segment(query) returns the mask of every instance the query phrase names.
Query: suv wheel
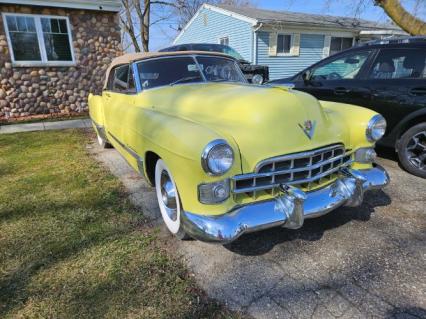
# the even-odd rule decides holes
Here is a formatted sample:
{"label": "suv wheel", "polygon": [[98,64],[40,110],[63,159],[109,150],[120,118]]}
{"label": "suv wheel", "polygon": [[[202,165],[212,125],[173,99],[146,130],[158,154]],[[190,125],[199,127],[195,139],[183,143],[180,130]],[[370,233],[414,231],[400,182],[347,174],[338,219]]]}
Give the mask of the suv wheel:
{"label": "suv wheel", "polygon": [[414,126],[405,132],[401,137],[397,147],[399,159],[403,167],[409,172],[419,177],[426,178],[426,122]]}

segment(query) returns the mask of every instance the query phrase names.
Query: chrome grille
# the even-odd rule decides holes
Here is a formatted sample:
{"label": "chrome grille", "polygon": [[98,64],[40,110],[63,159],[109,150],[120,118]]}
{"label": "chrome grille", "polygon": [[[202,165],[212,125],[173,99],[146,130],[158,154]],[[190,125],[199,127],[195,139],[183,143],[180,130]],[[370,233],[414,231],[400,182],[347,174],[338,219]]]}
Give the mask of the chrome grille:
{"label": "chrome grille", "polygon": [[315,150],[276,157],[261,161],[255,168],[255,173],[239,175],[232,177],[232,188],[234,194],[241,194],[245,193],[251,196],[255,196],[256,192],[268,190],[272,190],[280,186],[280,184],[295,185],[301,185],[305,184],[309,188],[310,184],[317,183],[321,180],[334,178],[336,174],[341,168],[349,165],[351,161],[351,155],[344,148],[343,144],[337,144]]}

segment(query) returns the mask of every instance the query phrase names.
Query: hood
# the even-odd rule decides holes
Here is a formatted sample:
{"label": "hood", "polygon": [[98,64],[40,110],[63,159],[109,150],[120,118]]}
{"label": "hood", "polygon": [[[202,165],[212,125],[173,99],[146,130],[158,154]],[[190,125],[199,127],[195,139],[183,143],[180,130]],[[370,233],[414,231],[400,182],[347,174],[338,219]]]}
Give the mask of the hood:
{"label": "hood", "polygon": [[[223,83],[204,83],[189,85],[178,85],[149,90],[141,94],[159,111],[204,125],[215,131],[226,139],[233,139],[239,147],[243,173],[252,172],[259,161],[270,157],[304,151],[335,143],[344,143],[349,137],[344,134],[343,123],[332,123],[316,99],[308,94],[283,88]],[[312,138],[308,137],[300,126],[304,127],[307,120],[315,122],[315,129]]]}

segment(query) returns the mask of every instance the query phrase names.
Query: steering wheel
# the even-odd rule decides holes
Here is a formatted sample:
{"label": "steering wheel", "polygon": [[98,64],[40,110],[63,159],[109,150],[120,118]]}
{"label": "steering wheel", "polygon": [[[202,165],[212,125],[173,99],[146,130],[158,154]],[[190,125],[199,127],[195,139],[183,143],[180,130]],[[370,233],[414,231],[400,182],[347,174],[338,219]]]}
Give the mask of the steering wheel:
{"label": "steering wheel", "polygon": [[327,80],[337,80],[342,79],[342,76],[336,72],[333,72],[327,75]]}

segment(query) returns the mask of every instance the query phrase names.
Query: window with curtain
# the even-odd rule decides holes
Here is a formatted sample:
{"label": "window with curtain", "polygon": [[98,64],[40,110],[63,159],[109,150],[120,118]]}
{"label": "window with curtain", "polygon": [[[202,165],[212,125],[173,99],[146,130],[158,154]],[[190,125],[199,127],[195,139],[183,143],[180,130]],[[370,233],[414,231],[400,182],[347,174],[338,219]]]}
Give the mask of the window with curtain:
{"label": "window with curtain", "polygon": [[4,14],[5,25],[13,62],[16,64],[59,65],[74,64],[71,35],[69,28],[68,17],[56,17],[33,15]]}
{"label": "window with curtain", "polygon": [[292,40],[292,36],[288,34],[278,34],[277,37],[277,54],[290,54],[291,50]]}
{"label": "window with curtain", "polygon": [[330,49],[330,55],[332,55],[341,51],[351,48],[353,43],[353,38],[341,37],[333,37],[331,38]]}

